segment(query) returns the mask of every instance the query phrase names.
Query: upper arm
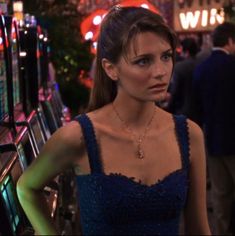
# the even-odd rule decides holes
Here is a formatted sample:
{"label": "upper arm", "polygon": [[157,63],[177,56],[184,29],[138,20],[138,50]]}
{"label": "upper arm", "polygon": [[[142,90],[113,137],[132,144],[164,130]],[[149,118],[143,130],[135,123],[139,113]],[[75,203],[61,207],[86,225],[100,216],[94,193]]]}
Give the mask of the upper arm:
{"label": "upper arm", "polygon": [[185,224],[186,234],[206,235],[210,234],[210,230],[208,224],[207,214],[206,199],[206,160],[204,139],[202,130],[192,121],[188,121],[189,128],[190,146],[190,157],[189,180],[189,188],[187,202],[185,212]]}
{"label": "upper arm", "polygon": [[52,179],[57,175],[62,172],[67,168],[73,165],[77,160],[81,151],[81,144],[82,134],[80,126],[76,122],[72,122],[68,124],[68,125],[57,130],[47,142],[42,149],[39,155],[33,162],[26,170],[20,178],[18,182],[19,186],[37,190],[42,190],[45,185]]}

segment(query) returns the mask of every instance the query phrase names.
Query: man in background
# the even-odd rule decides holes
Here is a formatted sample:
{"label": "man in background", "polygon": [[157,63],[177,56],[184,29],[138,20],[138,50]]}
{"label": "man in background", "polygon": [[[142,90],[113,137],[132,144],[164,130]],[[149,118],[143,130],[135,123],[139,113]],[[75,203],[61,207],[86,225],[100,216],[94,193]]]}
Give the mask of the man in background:
{"label": "man in background", "polygon": [[216,27],[212,35],[213,46],[211,55],[204,61],[196,67],[193,82],[193,110],[192,119],[198,123],[203,129],[205,136],[205,140],[208,157],[209,174],[212,186],[212,201],[215,219],[216,234],[221,235],[229,235],[233,234],[231,225],[233,204],[234,200],[235,180],[235,91],[234,93],[235,85],[235,24],[226,22]]}
{"label": "man in background", "polygon": [[190,118],[191,111],[192,83],[193,73],[196,63],[196,54],[198,53],[199,49],[198,45],[195,39],[190,37],[184,39],[181,43],[182,47],[182,54],[183,60],[176,62],[175,66],[174,71],[173,77],[169,88],[170,98],[168,109],[171,113],[178,114],[183,114]]}

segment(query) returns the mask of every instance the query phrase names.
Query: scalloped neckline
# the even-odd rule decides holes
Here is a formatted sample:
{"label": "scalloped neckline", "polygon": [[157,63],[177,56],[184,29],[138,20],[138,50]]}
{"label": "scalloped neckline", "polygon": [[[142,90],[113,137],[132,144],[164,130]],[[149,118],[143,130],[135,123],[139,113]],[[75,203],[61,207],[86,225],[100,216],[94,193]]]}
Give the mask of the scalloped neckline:
{"label": "scalloped neckline", "polygon": [[168,174],[161,179],[157,179],[157,181],[152,184],[146,184],[141,181],[143,180],[138,179],[135,177],[130,177],[125,175],[121,173],[114,173],[112,172],[107,174],[103,172],[101,173],[92,173],[88,174],[76,175],[76,178],[83,177],[93,177],[99,175],[103,176],[107,178],[108,177],[112,177],[124,179],[128,181],[128,182],[133,184],[136,185],[147,188],[151,188],[162,184],[170,178],[175,175],[183,173],[187,170],[185,168],[181,168],[173,171]]}

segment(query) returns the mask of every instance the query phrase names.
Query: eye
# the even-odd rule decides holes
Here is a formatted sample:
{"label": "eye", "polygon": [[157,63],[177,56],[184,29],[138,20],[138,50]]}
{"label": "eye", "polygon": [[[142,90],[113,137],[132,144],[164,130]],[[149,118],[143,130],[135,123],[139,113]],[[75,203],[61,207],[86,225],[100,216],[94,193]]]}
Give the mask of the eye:
{"label": "eye", "polygon": [[167,62],[171,60],[172,60],[173,56],[173,53],[171,52],[167,52],[163,54],[161,58],[162,58],[163,61]]}
{"label": "eye", "polygon": [[137,65],[138,65],[142,67],[143,66],[149,65],[150,63],[150,58],[142,58],[137,60],[133,63]]}

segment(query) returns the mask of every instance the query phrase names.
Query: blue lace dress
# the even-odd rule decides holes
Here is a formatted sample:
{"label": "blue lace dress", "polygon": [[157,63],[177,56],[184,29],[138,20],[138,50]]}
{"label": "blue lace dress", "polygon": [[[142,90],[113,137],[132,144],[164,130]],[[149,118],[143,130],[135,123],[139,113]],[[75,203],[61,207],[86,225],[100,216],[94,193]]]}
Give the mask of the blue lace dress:
{"label": "blue lace dress", "polygon": [[78,196],[78,200],[80,208],[80,212],[82,231],[83,235],[179,235],[180,216],[186,202],[188,186],[189,148],[188,128],[186,120],[184,116],[174,116],[175,128],[181,152],[182,168],[173,172],[163,179],[150,186],[138,182],[121,174],[111,174],[107,175],[103,171],[99,155],[98,147],[93,126],[87,115],[83,114],[75,118],[81,125],[86,145],[91,170],[91,174],[81,175],[77,175]]}

